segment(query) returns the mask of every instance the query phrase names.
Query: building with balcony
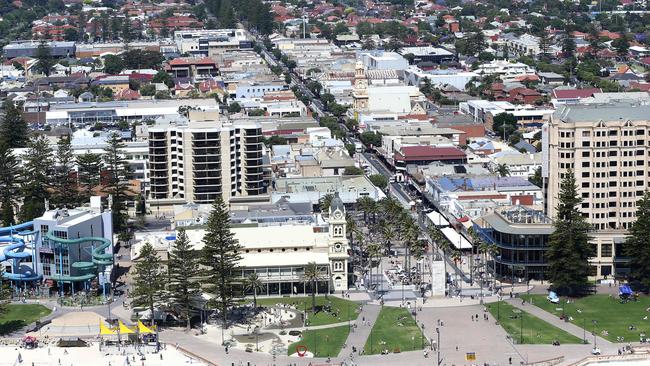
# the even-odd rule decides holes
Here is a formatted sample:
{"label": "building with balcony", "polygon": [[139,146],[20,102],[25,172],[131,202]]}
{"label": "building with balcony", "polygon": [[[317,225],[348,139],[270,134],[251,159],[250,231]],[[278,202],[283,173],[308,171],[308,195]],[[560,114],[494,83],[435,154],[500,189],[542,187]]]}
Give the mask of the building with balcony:
{"label": "building with balcony", "polygon": [[648,157],[650,142],[650,105],[626,102],[613,102],[604,104],[561,105],[552,116],[550,123],[542,128],[542,175],[545,179],[545,193],[546,213],[551,217],[555,217],[561,182],[570,169],[574,174],[579,195],[582,199],[580,210],[593,229],[592,240],[594,256],[591,260],[591,274],[599,279],[612,275],[624,275],[627,271],[623,245],[627,231],[636,220],[637,202],[650,187],[650,169]]}
{"label": "building with balcony", "polygon": [[173,213],[173,205],[186,203],[207,204],[211,203],[220,195],[226,203],[234,196],[256,196],[266,193],[268,184],[264,174],[263,139],[261,123],[251,121],[221,121],[218,112],[189,111],[189,124],[154,127],[148,130],[150,187],[148,204],[156,212]]}
{"label": "building with balcony", "polygon": [[252,42],[247,35],[246,31],[241,29],[204,29],[202,30],[186,30],[174,32],[174,40],[180,53],[188,53],[194,56],[210,57],[218,53],[222,53],[230,50],[247,49],[252,48]]}
{"label": "building with balcony", "polygon": [[171,60],[166,67],[166,71],[171,74],[175,78],[179,78],[183,79],[190,78],[194,80],[204,80],[212,78],[219,75],[219,70],[217,64],[213,59],[206,57],[182,57]]}
{"label": "building with balcony", "polygon": [[509,279],[520,278],[536,280],[544,280],[547,267],[545,259],[545,252],[548,248],[549,237],[554,230],[551,220],[541,211],[518,205],[497,209],[475,220],[475,228],[482,239],[489,243],[497,246],[498,251],[494,258],[494,268],[498,277]]}

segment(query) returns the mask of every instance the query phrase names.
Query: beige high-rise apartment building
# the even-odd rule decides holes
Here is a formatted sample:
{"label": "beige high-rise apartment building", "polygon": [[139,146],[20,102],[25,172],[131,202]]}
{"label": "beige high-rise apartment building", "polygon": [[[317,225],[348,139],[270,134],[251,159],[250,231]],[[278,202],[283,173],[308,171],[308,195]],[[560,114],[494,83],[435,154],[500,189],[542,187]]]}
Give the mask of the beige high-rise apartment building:
{"label": "beige high-rise apartment building", "polygon": [[592,233],[595,256],[591,260],[593,277],[602,278],[626,271],[625,257],[622,248],[627,230],[636,218],[636,204],[650,185],[650,105],[640,105],[627,102],[615,102],[606,104],[563,105],[553,114],[549,124],[543,126],[543,176],[545,180],[545,192],[546,212],[551,217],[555,216],[561,180],[569,169],[573,170],[582,200],[581,212],[594,229]]}
{"label": "beige high-rise apartment building", "polygon": [[264,177],[263,140],[261,124],[251,121],[221,121],[217,112],[190,111],[189,116],[190,122],[186,125],[174,125],[149,128],[149,171],[150,185],[148,203],[154,213],[167,213],[173,210],[173,205],[190,203],[201,204],[210,204],[220,195],[226,203],[234,196],[251,196],[264,194],[269,186]]}

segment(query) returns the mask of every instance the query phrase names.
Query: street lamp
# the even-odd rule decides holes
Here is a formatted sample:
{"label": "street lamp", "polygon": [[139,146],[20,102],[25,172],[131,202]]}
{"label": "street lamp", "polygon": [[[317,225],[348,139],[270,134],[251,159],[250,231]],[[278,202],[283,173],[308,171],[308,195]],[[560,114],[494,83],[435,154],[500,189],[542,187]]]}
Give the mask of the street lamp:
{"label": "street lamp", "polygon": [[597,323],[597,320],[592,320],[593,327],[592,328],[592,333],[594,337],[594,348],[597,348],[597,340],[595,331],[595,327]]}
{"label": "street lamp", "polygon": [[256,346],[256,352],[259,352],[258,338],[259,334],[259,329],[257,326],[254,330],[255,334]]}
{"label": "street lamp", "polygon": [[440,331],[439,327],[436,328],[437,338],[437,350],[436,348],[437,354],[437,366],[440,366],[441,362],[442,362],[441,357],[441,350],[440,335]]}
{"label": "street lamp", "polygon": [[497,307],[497,323],[501,322],[500,321],[500,300],[501,302],[500,296],[498,296]]}
{"label": "street lamp", "polygon": [[347,302],[347,310],[348,326],[348,330],[350,333],[351,328],[350,311],[350,302]]}
{"label": "street lamp", "polygon": [[523,344],[523,311],[521,311],[520,316],[520,344]]}
{"label": "street lamp", "polygon": [[424,322],[422,325],[421,342],[421,348],[424,349],[424,338],[425,334],[424,332],[425,326]]}

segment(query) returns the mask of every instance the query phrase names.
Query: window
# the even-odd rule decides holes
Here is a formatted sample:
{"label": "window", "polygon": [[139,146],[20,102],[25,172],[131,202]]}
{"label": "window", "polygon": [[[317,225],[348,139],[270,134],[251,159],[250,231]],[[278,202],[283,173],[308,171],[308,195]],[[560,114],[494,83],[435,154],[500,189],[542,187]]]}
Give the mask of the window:
{"label": "window", "polygon": [[342,236],[343,234],[343,227],[341,225],[337,225],[335,226],[334,227],[334,236]]}
{"label": "window", "polygon": [[54,236],[58,238],[65,239],[69,238],[68,237],[67,232],[63,231],[61,231],[55,230],[53,233]]}
{"label": "window", "polygon": [[343,271],[343,262],[339,261],[335,261],[334,263],[333,261],[334,267],[334,271]]}
{"label": "window", "polygon": [[612,244],[601,244],[601,257],[611,257],[612,255]]}

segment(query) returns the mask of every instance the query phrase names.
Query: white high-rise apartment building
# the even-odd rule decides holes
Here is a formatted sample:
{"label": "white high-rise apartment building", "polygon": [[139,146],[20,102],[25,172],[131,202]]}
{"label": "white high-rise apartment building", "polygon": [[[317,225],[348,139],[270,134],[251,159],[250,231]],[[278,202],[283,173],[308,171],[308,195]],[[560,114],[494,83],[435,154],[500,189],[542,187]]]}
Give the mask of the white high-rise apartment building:
{"label": "white high-rise apartment building", "polygon": [[627,230],[636,219],[636,204],[650,185],[650,105],[644,105],[616,102],[611,104],[561,105],[552,116],[550,123],[543,128],[543,174],[545,178],[546,210],[550,218],[555,216],[561,180],[570,168],[574,173],[579,193],[583,199],[581,211],[594,230],[592,234],[595,256],[591,259],[593,276],[601,278],[625,271],[625,260],[622,248]]}
{"label": "white high-rise apartment building", "polygon": [[149,129],[149,158],[150,182],[149,205],[154,212],[167,211],[171,210],[173,205],[189,203],[202,204],[210,204],[220,195],[226,203],[234,196],[250,196],[264,194],[268,185],[264,178],[263,145],[262,129],[260,123],[249,121],[221,121],[217,112],[190,111],[188,125],[172,125],[164,127],[154,127]]}

